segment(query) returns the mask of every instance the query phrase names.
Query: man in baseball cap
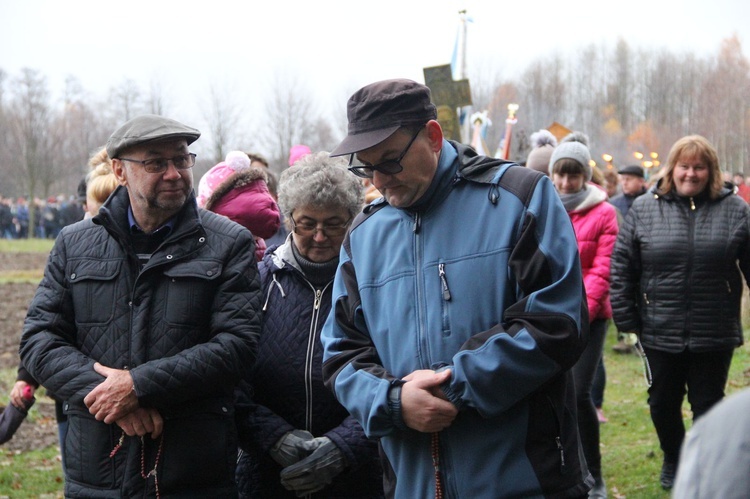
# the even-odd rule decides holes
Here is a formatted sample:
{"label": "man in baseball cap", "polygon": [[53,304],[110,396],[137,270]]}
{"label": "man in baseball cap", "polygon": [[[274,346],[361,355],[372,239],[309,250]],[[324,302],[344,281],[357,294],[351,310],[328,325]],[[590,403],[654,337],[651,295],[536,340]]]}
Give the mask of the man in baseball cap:
{"label": "man in baseball cap", "polygon": [[576,240],[571,223],[549,179],[540,173],[502,160],[480,156],[466,146],[445,140],[428,87],[407,79],[375,82],[357,91],[348,101],[348,134],[331,155],[350,155],[350,171],[371,181],[383,195],[355,219],[345,241],[333,289],[333,308],[320,336],[324,345],[323,379],[371,438],[380,438],[390,472],[385,487],[397,497],[459,496],[477,498],[552,496],[583,497],[593,483],[579,448],[573,380],[570,370],[585,346],[588,321]]}

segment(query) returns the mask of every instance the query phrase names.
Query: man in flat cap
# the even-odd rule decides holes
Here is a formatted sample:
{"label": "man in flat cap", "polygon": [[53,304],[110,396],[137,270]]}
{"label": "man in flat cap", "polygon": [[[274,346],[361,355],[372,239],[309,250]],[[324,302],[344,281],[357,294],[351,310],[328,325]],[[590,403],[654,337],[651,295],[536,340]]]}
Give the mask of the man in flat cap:
{"label": "man in flat cap", "polygon": [[623,218],[626,216],[635,199],[646,192],[646,184],[643,167],[639,165],[629,165],[622,168],[618,171],[622,193],[611,198],[610,203],[614,205],[620,212]]}
{"label": "man in flat cap", "polygon": [[252,234],[231,220],[197,208],[193,190],[192,168],[196,157],[187,147],[201,135],[197,130],[161,116],[145,115],[128,121],[112,134],[106,146],[119,185],[95,217],[64,228],[51,253],[45,273],[27,314],[20,350],[22,363],[34,378],[63,402],[68,421],[65,445],[65,497],[237,497],[234,480],[237,446],[234,422],[233,388],[252,365],[260,326],[260,297]]}
{"label": "man in flat cap", "polygon": [[380,438],[385,458],[383,465],[388,496],[405,498],[422,497],[585,497],[593,482],[581,454],[577,425],[573,379],[570,371],[586,344],[588,321],[578,251],[572,224],[550,180],[543,174],[505,161],[479,156],[467,146],[444,140],[428,87],[409,80],[388,80],[371,84],[357,91],[348,102],[349,134],[331,155],[349,155],[351,172],[371,180],[384,197],[370,204],[354,221],[345,241],[333,289],[333,307],[322,333],[325,381],[370,437]]}
{"label": "man in flat cap", "polygon": [[[621,188],[621,193],[611,198],[610,203],[616,207],[622,216],[621,221],[625,218],[636,198],[647,192],[645,176],[643,167],[639,165],[627,165],[618,170],[619,181]],[[612,346],[612,350],[621,354],[636,354],[635,345],[637,337],[632,333],[619,333],[617,342]]]}

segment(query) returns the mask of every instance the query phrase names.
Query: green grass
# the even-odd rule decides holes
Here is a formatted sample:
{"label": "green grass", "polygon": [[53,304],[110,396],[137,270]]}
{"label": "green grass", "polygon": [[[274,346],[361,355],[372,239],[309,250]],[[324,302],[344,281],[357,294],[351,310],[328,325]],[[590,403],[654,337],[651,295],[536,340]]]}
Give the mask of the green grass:
{"label": "green grass", "polygon": [[12,240],[0,238],[0,252],[9,252],[13,253],[22,252],[30,252],[49,253],[53,246],[55,240],[49,239],[39,239],[35,238],[27,239],[14,239]]}
{"label": "green grass", "polygon": [[[601,425],[602,469],[610,498],[669,498],[670,494],[662,490],[659,483],[659,475],[663,457],[651,419],[647,402],[647,388],[641,359],[635,355],[621,355],[613,352],[611,348],[616,339],[615,329],[610,327],[605,348],[605,363],[607,374],[604,405],[603,409],[610,422]],[[746,330],[745,337],[746,344],[736,350],[732,361],[726,393],[730,394],[750,384],[750,335]],[[686,427],[691,426],[692,416],[686,401],[682,407]]]}
{"label": "green grass", "polygon": [[17,453],[7,452],[0,455],[0,497],[19,498],[63,498],[63,477],[59,457],[59,449],[55,446],[51,446],[46,449],[24,453]]}
{"label": "green grass", "polygon": [[[636,355],[619,355],[610,350],[616,336],[613,328],[609,331],[605,349],[605,362],[607,370],[604,411],[610,421],[601,427],[602,465],[610,499],[668,499],[670,494],[662,490],[659,484],[659,478],[662,456],[649,414],[642,362]],[[0,446],[0,498],[53,498],[62,497],[63,484],[57,445],[25,453],[3,453]],[[750,334],[746,333],[746,344],[735,351],[728,383],[727,394],[732,393],[750,384]],[[14,382],[15,369],[0,370],[0,402],[7,403],[8,394]],[[690,425],[691,415],[686,402],[683,410],[686,426]],[[40,415],[34,406],[29,415],[29,421],[33,421]]]}
{"label": "green grass", "polygon": [[[5,253],[43,253],[48,254],[52,248],[55,240],[45,239],[29,239],[9,240],[0,238],[0,252]],[[6,270],[0,269],[0,284],[11,283],[30,283],[35,284],[39,283],[43,275],[43,268],[30,270]]]}

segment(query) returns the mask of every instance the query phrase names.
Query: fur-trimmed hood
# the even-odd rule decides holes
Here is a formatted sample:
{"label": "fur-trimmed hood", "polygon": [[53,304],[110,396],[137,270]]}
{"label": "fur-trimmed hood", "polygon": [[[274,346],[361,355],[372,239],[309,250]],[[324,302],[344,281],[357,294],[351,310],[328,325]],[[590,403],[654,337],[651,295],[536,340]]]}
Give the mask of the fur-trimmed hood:
{"label": "fur-trimmed hood", "polygon": [[268,189],[266,182],[267,177],[265,172],[258,168],[250,168],[230,175],[218,185],[208,197],[205,205],[205,209],[225,216],[249,229],[255,237],[266,238],[273,236],[279,228],[281,222],[279,209]]}

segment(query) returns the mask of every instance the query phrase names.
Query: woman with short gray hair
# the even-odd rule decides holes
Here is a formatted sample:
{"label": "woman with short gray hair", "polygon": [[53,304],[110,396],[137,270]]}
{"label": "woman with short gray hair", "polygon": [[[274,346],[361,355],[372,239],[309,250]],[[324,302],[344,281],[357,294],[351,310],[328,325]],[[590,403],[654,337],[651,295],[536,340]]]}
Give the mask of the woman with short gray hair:
{"label": "woman with short gray hair", "polygon": [[278,202],[286,219],[291,220],[293,211],[298,208],[305,206],[324,206],[345,208],[352,218],[361,210],[364,198],[360,180],[347,170],[347,162],[340,158],[331,158],[326,151],[304,157],[293,166],[285,170],[280,177],[279,185]]}
{"label": "woman with short gray hair", "polygon": [[241,497],[301,497],[309,494],[329,498],[360,498],[383,497],[382,481],[376,442],[368,439],[361,427],[323,384],[320,332],[332,305],[332,284],[339,260],[340,249],[352,220],[361,210],[364,198],[363,187],[359,179],[348,172],[346,162],[322,152],[308,155],[283,172],[279,180],[278,202],[291,232],[282,246],[271,247],[259,265],[262,289],[265,297],[263,327],[256,361],[251,374],[251,386],[245,392],[246,413],[240,415],[240,433],[244,454],[238,464],[237,479]]}

